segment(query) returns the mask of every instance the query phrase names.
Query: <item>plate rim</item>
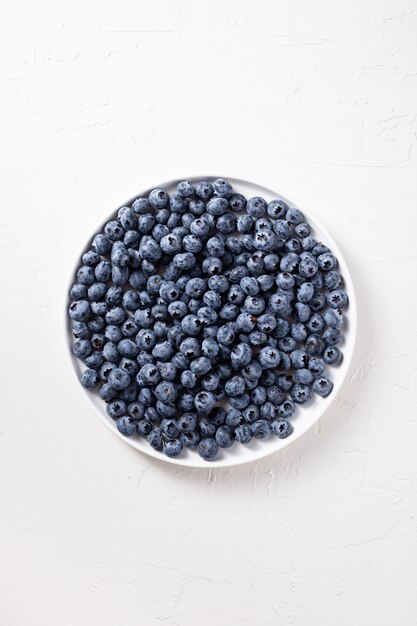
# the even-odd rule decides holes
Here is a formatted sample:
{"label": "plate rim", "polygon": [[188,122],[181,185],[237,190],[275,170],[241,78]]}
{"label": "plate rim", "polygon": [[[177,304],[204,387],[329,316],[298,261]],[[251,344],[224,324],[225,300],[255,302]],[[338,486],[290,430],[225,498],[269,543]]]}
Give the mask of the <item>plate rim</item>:
{"label": "plate rim", "polygon": [[[358,319],[357,310],[357,300],[353,282],[348,265],[341,250],[331,234],[315,216],[308,209],[302,208],[268,185],[232,176],[217,175],[203,176],[194,175],[188,177],[174,178],[148,187],[120,206],[130,206],[136,198],[146,195],[153,189],[157,187],[162,188],[171,187],[181,181],[187,180],[193,183],[200,181],[212,182],[218,178],[222,178],[230,182],[233,186],[248,185],[283,200],[291,207],[298,208],[304,213],[308,221],[320,231],[320,235],[325,239],[325,244],[329,246],[343,268],[342,273],[349,299],[349,333],[351,337],[349,353],[343,352],[343,365],[344,371],[334,382],[333,390],[327,398],[321,398],[320,401],[325,403],[311,423],[305,425],[300,422],[297,429],[286,439],[275,438],[276,445],[261,445],[252,458],[241,458],[237,456],[225,454],[223,458],[208,462],[203,459],[195,452],[190,459],[168,457],[162,453],[154,450],[148,445],[137,445],[141,440],[132,439],[121,434],[115,425],[115,421],[97,407],[93,399],[93,395],[78,382],[79,388],[102,423],[123,441],[138,451],[160,462],[195,469],[208,469],[237,466],[255,462],[282,451],[294,443],[322,419],[333,403],[346,380],[356,348]],[[92,234],[87,240],[71,269],[65,290],[64,328],[69,357],[73,371],[78,379],[79,375],[78,369],[80,361],[72,352],[72,342],[71,323],[68,313],[68,307],[71,301],[69,294],[69,288],[73,282],[82,254],[91,246]],[[106,223],[117,213],[118,208],[111,212],[94,231],[96,233],[101,231]]]}

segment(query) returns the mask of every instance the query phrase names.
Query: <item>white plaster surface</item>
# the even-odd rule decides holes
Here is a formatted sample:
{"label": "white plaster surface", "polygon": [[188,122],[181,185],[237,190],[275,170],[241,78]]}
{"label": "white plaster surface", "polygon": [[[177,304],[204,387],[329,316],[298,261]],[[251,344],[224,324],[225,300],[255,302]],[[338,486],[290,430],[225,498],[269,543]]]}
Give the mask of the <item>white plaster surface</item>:
{"label": "white plaster surface", "polygon": [[[0,623],[5,626],[212,626],[416,626],[417,567],[416,524],[417,232],[417,4],[415,0],[293,1],[206,0],[98,1],[17,1],[4,4],[0,17],[0,275],[1,292],[0,515]],[[220,173],[269,185],[316,214],[335,237],[349,263],[358,294],[359,338],[353,365],[343,389],[320,424],[284,452],[240,468],[198,471],[168,466],[137,453],[110,433],[92,412],[68,363],[63,326],[63,303],[70,270],[85,239],[112,209],[154,182],[203,172]]]}

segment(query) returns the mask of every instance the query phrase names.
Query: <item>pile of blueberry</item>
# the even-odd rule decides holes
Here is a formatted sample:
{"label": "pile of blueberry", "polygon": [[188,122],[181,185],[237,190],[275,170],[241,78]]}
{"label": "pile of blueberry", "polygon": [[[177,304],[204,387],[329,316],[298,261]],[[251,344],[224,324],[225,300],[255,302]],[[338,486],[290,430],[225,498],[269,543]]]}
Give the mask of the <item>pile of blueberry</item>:
{"label": "pile of blueberry", "polygon": [[70,293],[69,315],[72,321],[73,353],[87,365],[80,378],[84,387],[97,390],[119,431],[127,437],[137,434],[146,438],[151,447],[175,458],[186,448],[194,448],[203,459],[213,460],[221,448],[265,438],[272,434],[284,439],[293,431],[290,422],[297,405],[309,402],[313,393],[326,397],[334,387],[325,373],[326,365],[338,364],[342,355],[337,345],[341,340],[342,310],[348,302],[337,267],[337,259],[325,245],[316,241],[301,212],[277,198],[268,203],[260,196],[248,199],[233,190],[228,181],[221,179],[211,182],[180,182],[174,194],[158,188],[119,210],[116,218],[108,222],[84,254]]}

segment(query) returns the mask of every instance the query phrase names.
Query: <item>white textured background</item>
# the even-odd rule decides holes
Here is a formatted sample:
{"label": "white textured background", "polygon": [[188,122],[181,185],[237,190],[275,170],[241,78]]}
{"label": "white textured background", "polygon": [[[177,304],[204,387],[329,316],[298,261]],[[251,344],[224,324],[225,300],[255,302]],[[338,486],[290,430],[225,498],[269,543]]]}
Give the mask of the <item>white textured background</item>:
{"label": "white textured background", "polygon": [[[188,626],[413,626],[417,623],[416,454],[417,303],[416,294],[417,226],[417,4],[415,0],[223,1],[25,1],[8,2],[0,16],[1,401],[0,406],[0,623],[5,626],[104,626],[147,625]],[[114,437],[92,413],[69,366],[63,331],[63,303],[70,270],[85,239],[109,212],[143,188],[163,180],[202,172],[233,175],[269,185],[313,212],[333,233],[351,266],[359,302],[359,338],[355,360],[346,384],[319,427],[284,452],[256,464],[230,470],[186,471],[150,461]]]}

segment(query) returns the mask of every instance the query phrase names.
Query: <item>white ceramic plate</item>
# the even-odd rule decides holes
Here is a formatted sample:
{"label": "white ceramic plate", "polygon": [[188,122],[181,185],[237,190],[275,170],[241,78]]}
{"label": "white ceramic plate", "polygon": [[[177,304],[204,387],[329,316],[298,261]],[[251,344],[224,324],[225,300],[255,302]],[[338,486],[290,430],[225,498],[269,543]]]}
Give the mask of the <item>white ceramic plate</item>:
{"label": "white ceramic plate", "polygon": [[[94,410],[103,423],[121,439],[141,452],[165,462],[190,467],[226,467],[254,461],[283,449],[301,436],[315,424],[330,406],[340,389],[348,371],[353,354],[357,327],[357,311],[353,285],[347,265],[339,248],[327,230],[303,207],[297,207],[302,211],[312,228],[315,238],[327,245],[338,258],[340,271],[344,279],[344,287],[349,297],[349,306],[345,313],[344,334],[343,342],[340,346],[343,353],[343,362],[337,367],[328,366],[329,375],[334,384],[332,393],[325,399],[314,395],[314,399],[306,406],[298,406],[295,415],[291,420],[294,430],[289,437],[282,439],[272,436],[264,440],[254,440],[248,445],[236,444],[227,450],[220,450],[216,459],[210,463],[200,458],[196,451],[184,450],[179,458],[169,458],[162,453],[154,451],[142,437],[136,436],[128,438],[120,434],[113,420],[106,414],[105,405],[96,392],[92,392],[80,387]],[[246,197],[260,196],[269,201],[275,198],[281,198],[294,208],[293,204],[272,190],[250,182],[231,178],[227,178],[231,183],[235,191],[241,193]],[[71,350],[72,341],[71,326],[67,313],[70,302],[68,298],[65,314],[67,341],[72,364],[78,378],[85,367],[73,354]],[[178,180],[171,181],[153,186],[162,188],[170,193],[175,190]],[[220,176],[202,176],[188,179],[191,183],[203,180],[212,182]],[[80,261],[80,254],[70,280],[70,286],[75,280],[75,274]],[[114,218],[118,210],[108,217],[96,231],[101,231],[107,221]],[[151,189],[147,189],[138,193],[136,197],[147,195]],[[90,247],[92,236],[88,242],[82,253]],[[132,200],[120,206],[131,205]]]}

